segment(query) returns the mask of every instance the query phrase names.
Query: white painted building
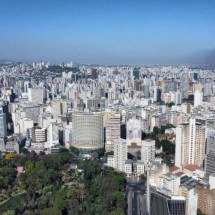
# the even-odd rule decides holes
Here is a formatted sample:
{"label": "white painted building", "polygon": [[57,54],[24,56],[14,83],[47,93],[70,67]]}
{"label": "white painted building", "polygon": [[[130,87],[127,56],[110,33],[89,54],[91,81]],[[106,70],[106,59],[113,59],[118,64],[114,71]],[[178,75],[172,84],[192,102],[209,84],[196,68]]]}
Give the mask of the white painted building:
{"label": "white painted building", "polygon": [[155,161],[155,140],[147,139],[145,140],[143,140],[141,146],[141,161],[143,161],[145,165],[147,164]]}
{"label": "white painted building", "polygon": [[115,168],[113,167],[115,167],[114,156],[115,155],[109,155],[107,158],[107,166]]}
{"label": "white painted building", "polygon": [[145,170],[145,166],[143,162],[138,160],[136,163],[136,166],[137,170],[136,168],[137,174],[138,175],[144,174]]}
{"label": "white painted building", "polygon": [[203,92],[198,90],[194,93],[194,107],[196,107],[202,105],[203,101]]}
{"label": "white painted building", "polygon": [[133,170],[132,166],[133,168],[132,160],[126,160],[124,166],[124,171],[127,175],[131,175],[133,171]]}
{"label": "white painted building", "polygon": [[44,89],[42,88],[28,88],[28,99],[31,103],[36,104],[43,104],[44,94]]}
{"label": "white painted building", "polygon": [[166,174],[165,174],[160,177],[159,176],[158,183],[158,188],[161,189],[166,189],[170,191],[171,193],[171,195],[178,195],[180,183],[180,177],[172,173],[168,173]]}
{"label": "white painted building", "polygon": [[114,142],[114,165],[116,169],[120,171],[124,171],[124,168],[125,162],[127,159],[127,147],[126,140],[122,139],[120,139]]}
{"label": "white painted building", "polygon": [[126,125],[126,129],[127,135],[126,134],[127,141],[127,145],[131,145],[131,143],[135,143],[140,146],[141,144],[142,127],[142,124],[140,119],[132,118],[128,120]]}

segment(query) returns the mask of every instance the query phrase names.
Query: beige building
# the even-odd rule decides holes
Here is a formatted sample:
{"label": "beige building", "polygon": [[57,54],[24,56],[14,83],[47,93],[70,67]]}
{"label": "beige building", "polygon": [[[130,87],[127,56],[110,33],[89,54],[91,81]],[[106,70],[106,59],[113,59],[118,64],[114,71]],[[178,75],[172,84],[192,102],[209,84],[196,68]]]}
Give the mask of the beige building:
{"label": "beige building", "polygon": [[156,126],[159,127],[159,117],[157,116],[152,116],[151,118],[150,129],[151,133],[152,132],[154,127]]}
{"label": "beige building", "polygon": [[20,125],[19,123],[20,127],[20,133],[25,134],[25,133],[28,128],[32,128],[34,125],[33,120],[26,118],[21,118],[20,121]]}
{"label": "beige building", "polygon": [[203,214],[208,215],[214,215],[215,209],[215,189],[213,189],[211,190],[207,188],[202,186],[203,185],[198,185],[194,188],[196,188],[198,195],[198,207],[201,211]]}
{"label": "beige building", "polygon": [[108,120],[106,128],[106,134],[105,132],[106,137],[106,141],[105,148],[106,151],[113,151],[114,149],[114,141],[119,139],[120,137],[120,114],[118,113],[111,113],[111,114]]}
{"label": "beige building", "polygon": [[182,185],[179,190],[179,195],[183,196],[185,197],[186,205],[185,211],[186,211],[185,215],[195,215],[197,214],[198,202],[198,194],[195,189],[191,186],[187,185]]}
{"label": "beige building", "polygon": [[203,120],[199,120],[195,118],[191,118],[188,123],[183,124],[179,125],[176,129],[176,142],[175,165],[179,167],[183,167],[189,164],[194,164],[200,166],[202,166],[205,154],[205,140],[206,142],[205,133],[205,125]]}
{"label": "beige building", "polygon": [[200,91],[202,91],[202,84],[200,83],[194,83],[193,86],[193,93],[194,93],[199,90]]}

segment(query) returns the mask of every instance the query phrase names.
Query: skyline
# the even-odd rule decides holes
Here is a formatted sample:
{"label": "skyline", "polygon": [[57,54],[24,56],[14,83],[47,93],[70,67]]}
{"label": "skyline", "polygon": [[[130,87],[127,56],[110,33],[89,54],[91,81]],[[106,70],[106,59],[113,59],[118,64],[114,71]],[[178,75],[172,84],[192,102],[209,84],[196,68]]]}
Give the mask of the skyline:
{"label": "skyline", "polygon": [[45,1],[29,2],[25,0],[21,2],[7,1],[0,1],[0,18],[1,22],[0,45],[0,58],[11,60],[24,61],[37,61],[42,59],[50,62],[69,61],[71,60],[79,63],[94,64],[174,64],[198,62],[205,63],[203,58],[209,58],[214,59],[214,53],[215,43],[213,39],[215,36],[215,15],[213,11],[215,7],[215,3],[210,1],[182,1],[178,2],[164,1],[121,1],[115,2],[111,0],[107,2],[102,2],[97,0],[87,1],[66,1],[62,4],[60,1]]}

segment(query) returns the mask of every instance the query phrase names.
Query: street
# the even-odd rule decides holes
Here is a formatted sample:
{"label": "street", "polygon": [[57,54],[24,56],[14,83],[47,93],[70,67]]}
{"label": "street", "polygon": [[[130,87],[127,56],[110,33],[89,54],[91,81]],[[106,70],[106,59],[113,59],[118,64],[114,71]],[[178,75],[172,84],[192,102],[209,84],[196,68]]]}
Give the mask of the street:
{"label": "street", "polygon": [[127,182],[126,191],[128,208],[127,209],[127,214],[130,215],[147,215],[146,204],[145,186],[145,183],[143,182]]}

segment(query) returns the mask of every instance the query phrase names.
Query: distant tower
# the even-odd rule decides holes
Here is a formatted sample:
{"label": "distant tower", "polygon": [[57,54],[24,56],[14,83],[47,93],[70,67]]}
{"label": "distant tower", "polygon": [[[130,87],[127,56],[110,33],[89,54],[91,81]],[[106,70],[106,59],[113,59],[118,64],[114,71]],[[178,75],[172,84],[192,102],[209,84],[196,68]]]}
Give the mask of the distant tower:
{"label": "distant tower", "polygon": [[183,74],[180,81],[180,88],[182,95],[182,99],[186,99],[188,98],[189,88],[189,74]]}

